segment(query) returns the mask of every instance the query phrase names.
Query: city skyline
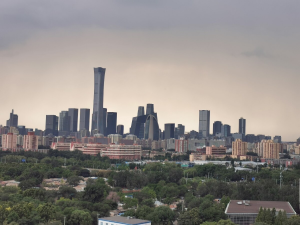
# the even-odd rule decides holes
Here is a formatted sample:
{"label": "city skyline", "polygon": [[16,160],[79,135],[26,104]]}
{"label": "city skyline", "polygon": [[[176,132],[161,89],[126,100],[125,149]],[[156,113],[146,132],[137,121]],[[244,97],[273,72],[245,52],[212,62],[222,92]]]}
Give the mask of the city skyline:
{"label": "city skyline", "polygon": [[[1,89],[1,104],[0,123],[4,125],[12,108],[19,117],[18,124],[34,128],[44,129],[45,115],[58,115],[61,111],[70,108],[88,108],[93,111],[93,67],[101,66],[107,68],[105,83],[104,106],[111,112],[118,112],[118,123],[124,125],[124,132],[128,133],[132,118],[138,106],[153,103],[159,116],[158,121],[161,128],[166,123],[184,124],[187,131],[198,130],[198,111],[204,109],[211,110],[210,128],[215,120],[231,126],[231,133],[238,132],[238,120],[241,116],[247,119],[247,134],[281,135],[284,141],[294,141],[300,136],[297,128],[300,124],[297,85],[299,81],[299,49],[298,45],[299,27],[299,14],[293,10],[300,7],[300,2],[292,2],[272,1],[272,8],[265,2],[252,1],[246,4],[240,1],[222,2],[215,3],[210,1],[183,3],[177,0],[169,1],[153,1],[125,4],[120,1],[93,1],[73,4],[76,10],[69,10],[68,1],[58,4],[54,1],[38,3],[39,7],[31,7],[35,2],[28,0],[26,4],[18,1],[1,3],[0,11],[1,21],[7,21],[0,24],[2,32],[0,51],[0,73],[4,84]],[[77,15],[82,15],[80,21]]]}

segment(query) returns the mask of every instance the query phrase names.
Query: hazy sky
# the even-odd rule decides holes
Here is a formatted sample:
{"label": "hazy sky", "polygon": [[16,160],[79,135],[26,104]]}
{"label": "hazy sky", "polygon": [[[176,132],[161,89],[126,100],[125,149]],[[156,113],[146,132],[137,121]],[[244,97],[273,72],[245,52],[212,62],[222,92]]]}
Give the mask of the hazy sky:
{"label": "hazy sky", "polygon": [[299,102],[300,64],[300,25],[300,0],[253,0],[249,1],[233,0],[205,1],[187,0],[87,0],[83,1],[53,0],[0,0],[0,64],[1,96],[0,124],[5,125],[12,108],[19,117],[19,124],[32,128],[45,129],[45,114],[56,114],[69,108],[92,108],[93,100],[93,67],[106,67],[104,106],[111,112],[118,112],[118,124],[124,124],[127,133],[139,106],[153,103],[158,116],[159,126],[163,129],[164,123],[180,123],[186,125],[186,131],[198,130],[199,110],[204,109],[211,110],[211,133],[213,121],[219,120],[232,126],[232,132],[238,132],[238,120],[241,116],[247,119],[247,134],[282,135],[284,141],[293,141],[300,136],[300,106]]}

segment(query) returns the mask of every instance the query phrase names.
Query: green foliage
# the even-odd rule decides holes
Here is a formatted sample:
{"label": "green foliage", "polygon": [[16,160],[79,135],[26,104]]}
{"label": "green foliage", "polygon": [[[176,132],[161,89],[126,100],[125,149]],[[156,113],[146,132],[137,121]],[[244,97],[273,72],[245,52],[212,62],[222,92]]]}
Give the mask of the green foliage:
{"label": "green foliage", "polygon": [[41,205],[37,208],[37,210],[40,216],[44,221],[48,223],[48,221],[54,217],[55,212],[55,208],[52,204],[48,203]]}
{"label": "green foliage", "polygon": [[67,182],[69,185],[76,186],[81,182],[79,181],[81,181],[85,180],[81,177],[77,176],[73,175],[75,176],[71,176],[67,178]]}
{"label": "green foliage", "polygon": [[72,212],[69,222],[69,224],[74,225],[90,225],[92,221],[91,215],[87,212],[83,210],[76,210]]}

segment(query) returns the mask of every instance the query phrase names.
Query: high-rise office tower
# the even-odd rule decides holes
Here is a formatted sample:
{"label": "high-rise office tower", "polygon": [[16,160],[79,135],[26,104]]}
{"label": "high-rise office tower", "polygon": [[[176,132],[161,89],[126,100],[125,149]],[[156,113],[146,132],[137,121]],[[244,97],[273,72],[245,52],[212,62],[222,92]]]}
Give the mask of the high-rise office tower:
{"label": "high-rise office tower", "polygon": [[208,110],[199,110],[199,135],[201,138],[205,138],[209,137],[210,125],[210,111]]}
{"label": "high-rise office tower", "polygon": [[68,114],[70,118],[70,132],[77,132],[78,124],[78,109],[74,108],[69,108],[68,113]]}
{"label": "high-rise office tower", "polygon": [[239,133],[240,133],[245,135],[246,133],[246,119],[240,118],[239,121]]}
{"label": "high-rise office tower", "polygon": [[184,135],[185,131],[185,126],[181,124],[178,124],[178,128],[177,126],[178,131],[178,135],[179,137]]}
{"label": "high-rise office tower", "polygon": [[55,115],[46,115],[46,119],[45,132],[45,136],[47,136],[49,134],[53,134],[54,136],[58,136],[58,117]]}
{"label": "high-rise office tower", "polygon": [[107,132],[107,108],[103,108],[103,120],[102,118],[103,123],[102,121],[104,128],[104,133],[103,133],[106,137],[108,135]]}
{"label": "high-rise office tower", "polygon": [[144,139],[159,140],[159,128],[157,119],[155,115],[151,114],[152,115],[147,115],[146,121],[145,122]]}
{"label": "high-rise office tower", "polygon": [[174,130],[175,132],[175,124],[173,123],[167,123],[169,124],[165,124],[164,137],[164,139],[170,139],[175,137]]}
{"label": "high-rise office tower", "polygon": [[12,113],[11,111],[10,116],[6,123],[6,126],[13,127],[17,127],[18,125],[18,115],[16,114],[14,114],[14,110],[12,108]]}
{"label": "high-rise office tower", "polygon": [[[155,129],[158,127],[157,118],[157,113],[154,112],[154,105],[152,104],[147,104],[146,116],[145,114],[141,115],[144,110],[142,108],[144,107],[140,106],[138,112],[138,116],[140,113],[140,116],[134,117],[132,119],[132,123],[130,129],[130,133],[136,135],[139,139],[143,139],[144,138],[148,139],[149,136],[152,136],[156,138],[158,135],[158,139],[154,139],[154,140],[158,140],[159,138],[159,129]],[[150,121],[151,118],[148,116],[153,115],[155,119],[151,121],[155,122],[154,123],[153,129],[150,131],[153,132],[156,134],[151,133],[153,134],[149,135],[149,127],[146,127],[146,123],[147,119]],[[147,134],[146,132],[147,129]]]}
{"label": "high-rise office tower", "polygon": [[26,127],[21,125],[17,127],[18,130],[20,135],[26,135]]}
{"label": "high-rise office tower", "polygon": [[147,104],[146,113],[147,115],[154,114],[154,105],[152,104]]}
{"label": "high-rise office tower", "polygon": [[221,130],[221,134],[223,137],[227,137],[231,136],[231,126],[226,124],[224,124],[223,126],[222,124]]}
{"label": "high-rise office tower", "polygon": [[139,106],[138,108],[138,112],[137,116],[141,116],[145,115],[144,110],[144,106]]}
{"label": "high-rise office tower", "polygon": [[80,110],[80,124],[79,129],[80,131],[83,130],[89,131],[89,127],[90,115],[90,109],[82,108]]}
{"label": "high-rise office tower", "polygon": [[69,132],[70,130],[70,118],[68,114],[68,111],[61,111],[59,115],[59,131],[62,132]]}
{"label": "high-rise office tower", "polygon": [[214,137],[218,132],[220,135],[221,132],[222,122],[220,121],[215,121],[213,124],[213,133]]}
{"label": "high-rise office tower", "polygon": [[117,125],[117,134],[123,135],[124,133],[124,125]]}
{"label": "high-rise office tower", "polygon": [[93,130],[97,129],[99,133],[105,134],[106,123],[105,125],[104,123],[104,117],[106,121],[106,113],[104,113],[103,107],[104,87],[104,83],[105,73],[106,69],[105,68],[97,67],[99,68],[94,68],[94,102],[93,106],[92,125],[92,130]]}
{"label": "high-rise office tower", "polygon": [[273,139],[274,143],[281,143],[281,136],[275,136]]}
{"label": "high-rise office tower", "polygon": [[117,121],[117,113],[115,112],[108,112],[107,115],[107,135],[112,134],[116,134],[117,132],[116,133]]}

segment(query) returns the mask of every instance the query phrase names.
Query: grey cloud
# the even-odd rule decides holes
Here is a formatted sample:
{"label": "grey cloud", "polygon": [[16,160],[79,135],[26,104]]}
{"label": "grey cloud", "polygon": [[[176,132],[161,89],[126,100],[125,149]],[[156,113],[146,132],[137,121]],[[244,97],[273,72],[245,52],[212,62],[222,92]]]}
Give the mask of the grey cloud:
{"label": "grey cloud", "polygon": [[270,58],[271,56],[270,54],[266,53],[264,49],[262,48],[257,48],[251,51],[247,51],[240,53],[243,55],[247,57],[251,57],[266,58]]}
{"label": "grey cloud", "polygon": [[75,27],[79,29],[89,27],[95,27],[107,29],[133,29],[150,30],[176,28],[180,29],[185,28],[205,30],[208,29],[238,29],[242,32],[255,32],[259,29],[266,27],[272,32],[279,34],[282,32],[294,32],[294,28],[299,28],[300,15],[295,9],[300,7],[300,1],[286,1],[276,0],[272,1],[272,6],[267,2],[263,2],[256,0],[247,3],[239,0],[219,1],[198,1],[166,0],[162,1],[156,0],[104,0],[68,1],[54,0],[50,1],[32,0],[25,1],[21,0],[9,1],[11,0],[4,0],[0,2],[0,30],[1,28],[0,40],[2,48],[8,45],[31,37],[37,32],[50,29]]}

